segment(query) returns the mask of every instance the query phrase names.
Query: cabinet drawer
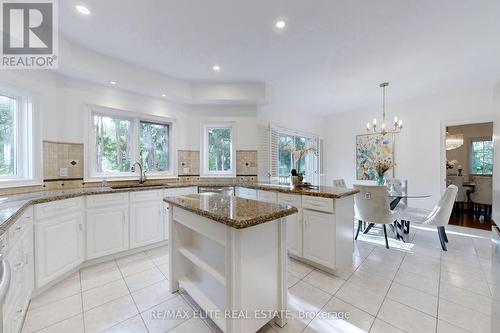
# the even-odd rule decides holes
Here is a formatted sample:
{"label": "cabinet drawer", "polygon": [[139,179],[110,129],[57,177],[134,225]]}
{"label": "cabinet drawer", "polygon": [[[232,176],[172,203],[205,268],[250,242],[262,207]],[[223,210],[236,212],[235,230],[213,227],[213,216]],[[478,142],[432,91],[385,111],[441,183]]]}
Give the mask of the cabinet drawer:
{"label": "cabinet drawer", "polygon": [[236,191],[236,195],[239,197],[243,198],[256,200],[257,198],[257,191],[254,189],[247,188],[241,187],[237,187]]}
{"label": "cabinet drawer", "polygon": [[78,210],[82,209],[83,205],[82,202],[82,198],[74,198],[70,199],[60,200],[56,201],[47,203],[39,204],[35,206],[35,217],[37,220],[49,217],[56,216],[61,216],[65,214],[74,212]]}
{"label": "cabinet drawer", "polygon": [[103,194],[87,196],[86,200],[87,208],[100,207],[108,206],[123,205],[128,205],[129,196],[129,192],[121,192],[123,193]]}
{"label": "cabinet drawer", "polygon": [[157,201],[162,199],[163,195],[163,190],[153,190],[151,191],[143,191],[131,192],[130,195],[130,200],[131,202],[150,201]]}
{"label": "cabinet drawer", "polygon": [[278,193],[278,202],[281,203],[288,204],[297,208],[303,207],[302,206],[302,199],[300,195],[286,194],[282,193]]}
{"label": "cabinet drawer", "polygon": [[180,196],[184,195],[195,194],[198,192],[197,187],[186,187],[182,188],[164,189],[164,196]]}
{"label": "cabinet drawer", "polygon": [[258,200],[272,203],[276,203],[277,201],[277,193],[268,191],[258,190]]}
{"label": "cabinet drawer", "polygon": [[334,212],[333,205],[333,199],[324,198],[320,197],[306,196],[302,196],[302,202],[303,208],[308,209],[326,212],[332,213]]}
{"label": "cabinet drawer", "polygon": [[30,207],[29,209],[25,211],[22,215],[8,230],[8,237],[10,246],[13,246],[20,237],[24,232],[25,230],[29,229],[33,219],[33,209]]}

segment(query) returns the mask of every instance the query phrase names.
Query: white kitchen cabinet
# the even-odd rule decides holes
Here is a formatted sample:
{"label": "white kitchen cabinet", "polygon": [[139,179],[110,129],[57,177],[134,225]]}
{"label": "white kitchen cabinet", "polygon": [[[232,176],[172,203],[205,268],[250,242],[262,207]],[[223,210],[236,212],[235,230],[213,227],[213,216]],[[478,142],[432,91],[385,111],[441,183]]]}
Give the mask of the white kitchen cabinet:
{"label": "white kitchen cabinet", "polygon": [[258,190],[257,193],[257,197],[259,201],[263,201],[271,203],[277,203],[277,193],[275,192],[270,191]]}
{"label": "white kitchen cabinet", "polygon": [[[186,195],[198,193],[198,188],[195,186],[191,187],[187,187],[171,189],[165,189],[162,197]],[[169,205],[162,200],[163,212],[163,240],[169,240],[169,228],[170,218],[169,209]]]}
{"label": "white kitchen cabinet", "polygon": [[[57,217],[52,217],[35,221],[35,249],[36,287],[39,288],[59,277],[74,268],[78,267],[84,261],[83,244],[84,240],[83,223],[83,215],[81,210],[73,213],[61,215]],[[57,205],[53,207],[57,208]]]}
{"label": "white kitchen cabinet", "polygon": [[287,227],[287,248],[289,253],[296,256],[302,256],[302,237],[303,239],[302,230],[302,197],[299,195],[288,194],[282,193],[278,193],[278,202],[281,204],[287,204],[292,206],[298,208],[298,213],[288,216],[286,225]]}
{"label": "white kitchen cabinet", "polygon": [[86,249],[87,259],[92,259],[128,250],[129,246],[129,208],[127,204],[124,206],[111,206],[87,210],[86,219]]}
{"label": "white kitchen cabinet", "polygon": [[332,214],[304,209],[303,212],[303,257],[308,260],[312,261],[329,268],[335,268],[335,257],[336,253],[335,242],[335,216]]}
{"label": "white kitchen cabinet", "polygon": [[249,188],[241,187],[236,187],[235,191],[235,195],[242,198],[248,199],[257,200],[257,190]]}
{"label": "white kitchen cabinet", "polygon": [[157,201],[150,202],[130,203],[130,248],[134,248],[151,244],[162,241],[164,237],[163,205],[162,201],[156,200]]}

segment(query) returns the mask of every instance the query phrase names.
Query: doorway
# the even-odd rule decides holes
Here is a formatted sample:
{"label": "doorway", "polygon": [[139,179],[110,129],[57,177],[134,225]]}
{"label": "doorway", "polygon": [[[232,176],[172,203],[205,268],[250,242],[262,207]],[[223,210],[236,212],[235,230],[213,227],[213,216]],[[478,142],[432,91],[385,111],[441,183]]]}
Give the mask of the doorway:
{"label": "doorway", "polygon": [[446,151],[446,185],[454,184],[459,188],[457,198],[449,223],[466,227],[491,230],[492,224],[492,182],[494,158],[493,153],[493,122],[485,122],[451,126],[446,127],[445,147]]}

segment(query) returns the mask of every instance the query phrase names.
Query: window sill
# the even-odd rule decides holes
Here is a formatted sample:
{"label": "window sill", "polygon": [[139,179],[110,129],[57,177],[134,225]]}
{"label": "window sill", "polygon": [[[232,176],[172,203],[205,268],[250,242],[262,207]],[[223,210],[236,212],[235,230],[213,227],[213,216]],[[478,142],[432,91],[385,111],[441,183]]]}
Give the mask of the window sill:
{"label": "window sill", "polygon": [[202,174],[204,175],[200,175],[200,178],[236,178],[236,174]]}
{"label": "window sill", "polygon": [[17,180],[11,179],[0,179],[0,188],[4,189],[8,188],[23,187],[38,186],[42,186],[43,182],[37,180],[27,179],[15,179]]}
{"label": "window sill", "polygon": [[[115,177],[109,176],[99,176],[87,178],[84,179],[84,182],[89,183],[98,183],[103,181],[104,179],[106,182],[121,181],[126,181],[139,180],[139,175],[134,175],[136,176],[119,176]],[[176,180],[177,176],[169,174],[170,175],[150,175],[146,174],[147,179],[145,180],[157,180],[161,179],[170,180]]]}

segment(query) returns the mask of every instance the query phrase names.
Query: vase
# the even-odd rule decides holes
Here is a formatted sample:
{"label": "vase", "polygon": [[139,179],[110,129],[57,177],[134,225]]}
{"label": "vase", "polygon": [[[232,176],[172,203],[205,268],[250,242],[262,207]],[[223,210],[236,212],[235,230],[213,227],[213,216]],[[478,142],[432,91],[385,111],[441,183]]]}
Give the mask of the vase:
{"label": "vase", "polygon": [[383,186],[385,184],[385,180],[384,175],[378,175],[376,179],[377,181],[377,185],[379,186]]}

